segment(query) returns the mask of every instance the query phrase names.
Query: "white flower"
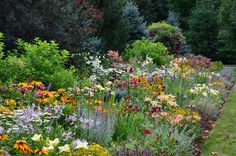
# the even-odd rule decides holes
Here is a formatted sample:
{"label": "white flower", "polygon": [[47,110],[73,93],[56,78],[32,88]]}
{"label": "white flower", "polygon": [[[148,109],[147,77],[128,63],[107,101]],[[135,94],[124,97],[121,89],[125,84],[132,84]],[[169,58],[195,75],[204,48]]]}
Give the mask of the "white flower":
{"label": "white flower", "polygon": [[43,146],[43,150],[50,151],[54,150],[55,149],[54,146],[50,146],[46,147]]}
{"label": "white flower", "polygon": [[84,140],[82,140],[82,141],[78,139],[79,140],[74,141],[73,144],[76,150],[77,149],[82,148],[89,149],[88,142]]}
{"label": "white flower", "polygon": [[58,145],[60,141],[59,140],[58,138],[57,138],[53,140],[49,140],[49,144],[47,145],[51,146],[55,146],[54,147]]}
{"label": "white flower", "polygon": [[205,92],[201,93],[204,94],[202,95],[206,97],[208,94]]}
{"label": "white flower", "polygon": [[66,145],[59,147],[60,152],[58,153],[66,152],[70,152],[70,147],[67,143]]}
{"label": "white flower", "polygon": [[31,139],[34,141],[39,142],[41,138],[41,134],[34,134],[34,135]]}

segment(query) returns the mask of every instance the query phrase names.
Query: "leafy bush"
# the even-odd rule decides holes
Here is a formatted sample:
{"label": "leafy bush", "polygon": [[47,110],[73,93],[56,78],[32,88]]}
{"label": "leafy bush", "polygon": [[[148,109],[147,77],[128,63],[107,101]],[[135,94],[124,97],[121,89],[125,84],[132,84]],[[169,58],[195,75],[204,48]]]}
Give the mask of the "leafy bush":
{"label": "leafy bush", "polygon": [[142,57],[142,59],[145,59],[147,55],[152,58],[153,58],[155,64],[156,63],[158,65],[162,65],[168,62],[172,59],[172,56],[169,55],[168,52],[167,48],[161,43],[157,42],[158,43],[154,43],[150,41],[147,39],[141,39],[143,40],[138,40],[134,43],[128,46],[125,51],[125,54],[124,54],[127,59],[129,59],[133,57],[138,56],[138,55]]}
{"label": "leafy bush", "polygon": [[180,29],[176,27],[166,23],[167,22],[157,22],[159,23],[154,23],[148,27],[148,29],[150,33],[151,40],[155,42],[160,42],[164,44],[168,49],[171,53],[178,53],[182,52],[183,49],[185,45],[185,39],[183,35],[182,34]]}
{"label": "leafy bush", "polygon": [[[68,87],[73,85],[74,81],[74,69],[66,70],[64,65],[68,59],[69,52],[65,50],[59,50],[58,44],[53,41],[50,42],[42,41],[37,38],[31,43],[25,42],[19,39],[17,42],[18,46],[14,53],[11,54],[4,59],[0,60],[3,64],[1,67],[0,71],[4,71],[1,74],[1,81],[5,82],[8,81],[24,81],[27,79],[39,80],[47,84],[51,82],[53,83],[53,87],[57,88],[62,87]],[[16,54],[21,54],[18,58]]]}

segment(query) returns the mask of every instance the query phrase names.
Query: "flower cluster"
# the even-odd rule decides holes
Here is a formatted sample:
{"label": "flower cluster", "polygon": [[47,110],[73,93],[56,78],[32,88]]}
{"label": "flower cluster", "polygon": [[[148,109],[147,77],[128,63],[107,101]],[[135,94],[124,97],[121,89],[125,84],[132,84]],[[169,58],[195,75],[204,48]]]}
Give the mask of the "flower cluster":
{"label": "flower cluster", "polygon": [[211,96],[216,96],[220,94],[218,90],[215,90],[210,88],[205,84],[198,84],[192,89],[190,89],[190,92],[193,94],[197,95],[201,95],[205,97],[206,97],[210,95]]}

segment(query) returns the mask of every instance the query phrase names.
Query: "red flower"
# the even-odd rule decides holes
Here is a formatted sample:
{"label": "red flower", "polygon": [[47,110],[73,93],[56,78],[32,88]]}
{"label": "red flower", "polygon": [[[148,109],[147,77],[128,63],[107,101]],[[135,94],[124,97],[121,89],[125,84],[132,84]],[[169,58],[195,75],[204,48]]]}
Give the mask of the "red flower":
{"label": "red flower", "polygon": [[146,129],[142,132],[145,134],[151,134],[151,130]]}

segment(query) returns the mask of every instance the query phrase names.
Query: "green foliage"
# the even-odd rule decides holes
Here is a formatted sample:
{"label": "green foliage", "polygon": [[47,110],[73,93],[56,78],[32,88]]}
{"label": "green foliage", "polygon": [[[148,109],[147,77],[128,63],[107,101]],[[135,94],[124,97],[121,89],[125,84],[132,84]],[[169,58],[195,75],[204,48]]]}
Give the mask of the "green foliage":
{"label": "green foliage", "polygon": [[31,43],[25,42],[19,39],[17,42],[17,48],[15,52],[21,55],[18,57],[13,53],[0,61],[4,62],[4,66],[1,66],[1,71],[3,71],[1,78],[1,81],[5,82],[8,81],[15,81],[20,82],[24,81],[29,78],[35,80],[41,81],[46,84],[53,83],[53,87],[57,88],[64,87],[69,87],[73,85],[74,81],[74,77],[73,75],[75,71],[72,67],[69,71],[65,69],[64,65],[68,60],[68,56],[69,52],[65,50],[60,50],[57,44],[53,41],[50,42],[42,41],[37,38]]}
{"label": "green foliage", "polygon": [[4,43],[2,41],[3,37],[4,37],[2,33],[0,33],[0,60],[3,56]]}
{"label": "green foliage", "polygon": [[188,19],[191,14],[192,9],[195,7],[197,0],[170,0],[171,5],[171,9],[178,15],[180,24],[180,27],[185,30],[188,30]]}
{"label": "green foliage", "polygon": [[154,23],[149,26],[148,28],[150,35],[152,41],[155,42],[160,42],[164,44],[168,49],[171,53],[181,53],[185,43],[185,39],[180,29],[176,27],[166,23],[167,22],[157,22],[159,23]]}
{"label": "green foliage", "polygon": [[220,55],[221,60],[228,63],[235,64],[236,56],[236,13],[236,2],[232,0],[223,0],[219,9],[218,19],[219,29],[218,37],[220,45],[219,47]]}
{"label": "green foliage", "polygon": [[123,16],[123,14],[124,8],[126,4],[126,0],[118,0],[120,1],[115,0],[111,0],[107,1],[108,0],[102,0],[102,2],[103,2],[101,7],[103,8],[104,20],[103,25],[101,31],[101,36],[103,49],[105,52],[109,50],[119,50],[119,51],[123,50],[128,42],[129,27],[129,23],[128,18]]}
{"label": "green foliage", "polygon": [[204,0],[198,2],[195,9],[192,11],[191,16],[188,22],[189,26],[189,31],[186,32],[187,43],[191,44],[192,52],[197,54],[201,54],[210,57],[216,55],[217,48],[218,44],[217,39],[218,32],[217,17],[217,10],[220,2],[211,0],[209,1],[204,1]]}
{"label": "green foliage", "polygon": [[215,71],[219,71],[223,69],[224,67],[223,63],[220,61],[214,61],[216,62],[211,62],[210,66],[210,70]]}
{"label": "green foliage", "polygon": [[148,34],[148,33],[146,29],[146,22],[145,22],[143,17],[141,16],[138,8],[135,2],[129,1],[126,5],[124,9],[124,17],[127,17],[129,22],[130,27],[129,30],[129,40],[135,40],[140,39],[145,36],[146,38]]}
{"label": "green foliage", "polygon": [[149,23],[161,21],[167,19],[169,10],[170,4],[169,0],[134,0],[132,1],[136,2],[139,8],[141,13],[145,18],[145,20]]}
{"label": "green foliage", "polygon": [[155,63],[158,65],[162,65],[169,62],[172,58],[173,57],[169,55],[168,52],[167,48],[161,43],[157,42],[158,43],[154,43],[150,41],[147,39],[141,39],[143,40],[138,40],[134,43],[128,46],[125,51],[125,56],[128,60],[129,59],[136,56],[140,56],[144,59],[145,59],[147,55],[152,58],[154,59],[154,63]]}

